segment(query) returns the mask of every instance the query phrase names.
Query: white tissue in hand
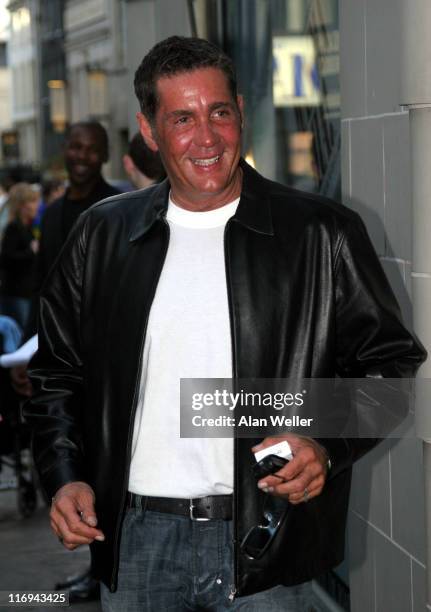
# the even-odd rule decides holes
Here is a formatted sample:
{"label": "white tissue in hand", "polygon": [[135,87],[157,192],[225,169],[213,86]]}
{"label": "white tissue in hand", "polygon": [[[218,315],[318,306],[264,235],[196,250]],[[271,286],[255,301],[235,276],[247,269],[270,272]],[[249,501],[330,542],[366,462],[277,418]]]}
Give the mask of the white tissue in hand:
{"label": "white tissue in hand", "polygon": [[287,441],[283,441],[256,452],[255,455],[256,461],[258,462],[262,459],[268,455],[273,454],[279,456],[288,460],[291,460],[293,456],[290,445]]}

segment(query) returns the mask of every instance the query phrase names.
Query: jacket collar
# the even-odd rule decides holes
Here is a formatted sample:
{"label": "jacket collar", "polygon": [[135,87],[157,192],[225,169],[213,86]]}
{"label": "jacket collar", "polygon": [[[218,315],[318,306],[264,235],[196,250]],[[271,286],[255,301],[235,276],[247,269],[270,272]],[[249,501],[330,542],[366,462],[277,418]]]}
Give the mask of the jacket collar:
{"label": "jacket collar", "polygon": [[[242,190],[239,204],[233,220],[256,232],[269,235],[274,235],[268,192],[267,181],[241,158],[240,164],[243,174]],[[143,207],[142,214],[130,235],[130,241],[136,240],[148,231],[157,220],[166,217],[170,187],[169,179],[165,179],[162,183],[153,187],[149,199]]]}
{"label": "jacket collar", "polygon": [[269,197],[269,182],[241,158],[240,164],[243,174],[243,181],[240,201],[235,215],[233,219],[250,229],[259,233],[270,235],[274,235],[271,211]]}
{"label": "jacket collar", "polygon": [[142,212],[139,218],[133,228],[130,237],[130,241],[135,241],[143,235],[150,229],[157,219],[165,217],[168,205],[168,201],[170,186],[168,179],[166,179],[159,184],[144,190],[151,189],[148,201],[144,202],[142,208]]}

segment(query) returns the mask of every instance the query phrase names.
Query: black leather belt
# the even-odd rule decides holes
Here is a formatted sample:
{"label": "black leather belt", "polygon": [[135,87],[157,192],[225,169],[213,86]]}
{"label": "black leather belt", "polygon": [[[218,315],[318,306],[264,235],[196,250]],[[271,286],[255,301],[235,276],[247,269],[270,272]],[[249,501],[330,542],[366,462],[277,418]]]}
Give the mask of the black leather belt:
{"label": "black leather belt", "polygon": [[144,496],[129,492],[126,505],[130,508],[139,508],[145,510],[178,515],[186,516],[195,521],[206,521],[214,519],[228,520],[232,520],[232,510],[233,500],[232,495],[218,495],[192,499],[172,498]]}

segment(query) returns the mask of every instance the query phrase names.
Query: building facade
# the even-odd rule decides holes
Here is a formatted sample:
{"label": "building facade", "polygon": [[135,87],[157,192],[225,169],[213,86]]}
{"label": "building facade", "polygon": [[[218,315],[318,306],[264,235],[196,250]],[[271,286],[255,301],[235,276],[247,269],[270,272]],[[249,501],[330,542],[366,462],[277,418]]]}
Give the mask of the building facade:
{"label": "building facade", "polygon": [[14,0],[8,4],[10,18],[9,62],[12,84],[11,93],[12,121],[18,137],[19,159],[21,164],[38,167],[42,158],[40,114],[41,116],[39,82],[39,55],[38,51],[39,29],[39,15],[40,5],[38,0]]}
{"label": "building facade", "polygon": [[42,4],[44,8],[40,12],[38,50],[39,68],[40,114],[39,118],[41,133],[42,169],[51,174],[59,172],[62,166],[62,149],[65,132],[68,120],[67,81],[64,45],[64,30],[63,21],[65,0],[51,0]]}
{"label": "building facade", "polygon": [[[405,17],[406,3],[388,0],[341,0],[340,5],[342,141],[342,181],[344,202],[362,215],[409,326],[417,325],[412,312],[422,308],[423,299],[429,301],[429,288],[415,296],[412,291],[414,282],[429,283],[429,258],[425,270],[415,270],[412,264],[414,249],[423,250],[430,240],[423,235],[413,236],[413,195],[418,187],[412,173],[412,141],[411,118],[402,84],[406,76],[417,74],[417,55],[428,35],[419,31],[420,17],[427,2],[417,1],[407,7],[415,22],[414,40],[415,50],[406,63],[404,50],[407,22]],[[355,465],[350,512],[349,536],[350,548],[350,584],[352,612],[387,612],[416,612],[431,608],[426,607],[427,549],[427,533],[424,488],[425,480],[423,443],[413,433],[405,439],[385,441]],[[429,352],[429,334],[424,327],[418,331]],[[419,373],[428,372],[430,366],[426,362]]]}
{"label": "building facade", "polygon": [[103,123],[107,129],[110,139],[111,160],[107,172],[108,176],[119,178],[123,174],[121,159],[126,147],[128,138],[128,105],[132,94],[126,86],[126,64],[124,30],[124,3],[116,0],[67,0],[65,4],[64,18],[65,40],[65,55],[68,87],[69,115],[70,122],[88,119],[94,119]]}
{"label": "building facade", "polygon": [[[9,135],[10,138],[14,138],[12,131],[12,113],[11,98],[10,94],[12,85],[11,80],[11,73],[9,65],[8,50],[8,44],[10,31],[9,27],[10,17],[7,7],[7,0],[0,1],[0,134],[2,145]],[[0,150],[0,164],[5,163],[5,147],[1,145]]]}

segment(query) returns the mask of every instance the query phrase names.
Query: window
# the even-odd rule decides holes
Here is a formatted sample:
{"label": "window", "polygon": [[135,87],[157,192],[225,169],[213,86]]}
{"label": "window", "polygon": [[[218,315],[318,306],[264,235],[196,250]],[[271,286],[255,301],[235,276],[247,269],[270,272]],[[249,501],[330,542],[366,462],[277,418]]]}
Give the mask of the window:
{"label": "window", "polygon": [[7,47],[6,42],[0,42],[0,67],[7,67],[8,63],[7,62]]}
{"label": "window", "polygon": [[267,176],[294,187],[324,194],[340,200],[341,175],[340,170],[340,130],[338,24],[338,0],[215,0],[207,3],[207,15],[206,28],[202,26],[202,6],[195,0],[196,25],[212,40],[224,48],[233,59],[237,69],[240,92],[244,95],[246,112],[246,125],[244,133],[244,155],[257,169]]}

